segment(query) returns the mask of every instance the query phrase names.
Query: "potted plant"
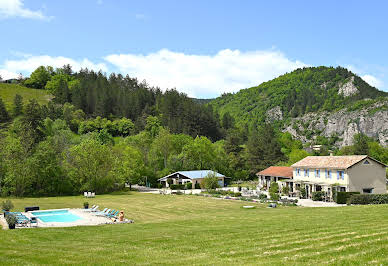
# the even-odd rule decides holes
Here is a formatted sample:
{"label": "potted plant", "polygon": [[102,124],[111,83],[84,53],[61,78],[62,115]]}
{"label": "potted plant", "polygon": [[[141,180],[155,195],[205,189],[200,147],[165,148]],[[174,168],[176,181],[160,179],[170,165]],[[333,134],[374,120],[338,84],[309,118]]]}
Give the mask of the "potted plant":
{"label": "potted plant", "polygon": [[7,201],[3,201],[2,204],[2,209],[4,213],[4,217],[6,217],[6,215],[10,210],[14,208],[14,207],[13,203],[9,200],[5,200]]}
{"label": "potted plant", "polygon": [[89,207],[89,203],[88,202],[84,202],[83,204],[85,209],[88,209]]}
{"label": "potted plant", "polygon": [[11,229],[15,229],[16,223],[17,223],[17,219],[15,215],[11,214],[9,214],[6,216],[6,220],[8,224],[10,230]]}

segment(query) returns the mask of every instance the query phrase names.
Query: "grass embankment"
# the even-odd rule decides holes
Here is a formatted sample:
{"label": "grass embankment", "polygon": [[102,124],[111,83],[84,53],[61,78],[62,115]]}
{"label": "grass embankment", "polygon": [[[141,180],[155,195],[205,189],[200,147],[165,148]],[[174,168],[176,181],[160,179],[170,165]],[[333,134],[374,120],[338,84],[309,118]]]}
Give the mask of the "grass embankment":
{"label": "grass embankment", "polygon": [[[237,264],[331,264],[388,264],[388,206],[355,206],[336,208],[316,208],[284,207],[269,209],[263,204],[254,209],[246,209],[240,208],[246,203],[194,196],[161,195],[143,194],[134,192],[117,195],[102,195],[87,201],[105,207],[125,210],[127,217],[135,220],[135,224],[112,225],[64,228],[48,228],[9,230],[0,230],[0,252],[1,264],[15,265],[24,264],[117,264],[121,263],[136,264]],[[51,208],[80,207],[85,200],[81,197],[59,197],[55,198],[36,198],[14,199],[15,207],[19,210],[28,205],[38,205],[43,209]]]}
{"label": "grass embankment", "polygon": [[0,97],[4,102],[8,111],[13,105],[13,101],[16,94],[20,94],[23,98],[23,102],[25,103],[29,101],[28,100],[32,99],[36,99],[37,100],[39,104],[47,104],[47,103],[52,97],[51,93],[50,95],[46,90],[41,90],[28,88],[17,84],[10,84],[0,83]]}

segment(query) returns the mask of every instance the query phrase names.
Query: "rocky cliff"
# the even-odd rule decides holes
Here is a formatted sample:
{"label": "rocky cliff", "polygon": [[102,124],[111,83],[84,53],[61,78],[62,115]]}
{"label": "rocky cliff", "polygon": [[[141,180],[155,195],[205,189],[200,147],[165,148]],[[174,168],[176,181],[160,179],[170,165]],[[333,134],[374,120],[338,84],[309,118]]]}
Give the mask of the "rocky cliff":
{"label": "rocky cliff", "polygon": [[335,144],[337,146],[342,146],[351,145],[353,140],[353,136],[358,133],[362,133],[379,140],[381,145],[388,145],[388,100],[385,100],[359,110],[351,111],[345,108],[335,112],[330,113],[326,112],[310,113],[298,118],[291,119],[291,123],[285,127],[284,131],[288,131],[296,138],[305,143],[314,141],[319,136],[323,136],[327,138],[335,136],[337,140]]}

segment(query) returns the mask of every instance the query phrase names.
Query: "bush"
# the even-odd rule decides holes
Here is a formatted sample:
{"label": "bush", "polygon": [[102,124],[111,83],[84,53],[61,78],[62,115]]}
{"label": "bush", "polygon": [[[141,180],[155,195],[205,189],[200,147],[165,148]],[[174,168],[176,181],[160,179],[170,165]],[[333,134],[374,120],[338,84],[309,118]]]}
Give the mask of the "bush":
{"label": "bush", "polygon": [[260,200],[264,200],[268,199],[266,194],[262,193],[264,194],[260,194],[259,197]]}
{"label": "bush", "polygon": [[218,178],[215,173],[210,173],[204,178],[203,179],[201,185],[203,188],[208,190],[211,189],[215,189],[219,187],[218,180]]}
{"label": "bush", "polygon": [[312,192],[312,200],[315,201],[323,201],[325,193],[322,191],[314,191],[316,192]]}
{"label": "bush", "polygon": [[270,198],[273,200],[277,200],[275,201],[279,200],[279,187],[278,183],[275,182],[271,182],[269,190]]}
{"label": "bush", "polygon": [[182,184],[171,184],[170,187],[172,190],[178,190],[183,189],[186,187]]}
{"label": "bush", "polygon": [[162,184],[158,183],[157,186],[158,189],[160,189],[164,186]]}
{"label": "bush", "polygon": [[348,200],[352,195],[356,194],[360,194],[360,192],[336,192],[335,195],[336,193],[335,202],[338,204],[346,204]]}
{"label": "bush", "polygon": [[307,195],[305,187],[301,187],[300,190],[301,198],[306,198]]}
{"label": "bush", "polygon": [[195,189],[201,189],[200,184],[199,183],[195,183],[195,187],[194,185]]}
{"label": "bush", "polygon": [[5,211],[9,211],[14,208],[14,207],[13,203],[9,200],[5,200],[7,201],[3,201],[2,204],[2,209]]}
{"label": "bush", "polygon": [[242,193],[241,192],[237,192],[233,194],[233,197],[241,197]]}
{"label": "bush", "polygon": [[278,193],[269,192],[271,193],[269,193],[270,195],[271,200],[278,201],[279,199],[280,198]]}
{"label": "bush", "polygon": [[388,194],[359,194],[353,193],[350,197],[347,202],[349,204],[361,205],[374,204],[388,204]]}
{"label": "bush", "polygon": [[286,196],[290,195],[289,194],[289,187],[288,186],[284,186],[282,189],[282,194]]}
{"label": "bush", "polygon": [[185,187],[186,185],[186,189],[192,189],[192,183],[190,182],[188,183],[186,183]]}
{"label": "bush", "polygon": [[6,220],[8,224],[8,225],[10,228],[14,228],[15,224],[16,226],[17,220],[17,219],[15,215],[13,214],[9,214],[6,216]]}
{"label": "bush", "polygon": [[84,202],[83,205],[85,209],[88,209],[89,207],[89,203],[88,202]]}

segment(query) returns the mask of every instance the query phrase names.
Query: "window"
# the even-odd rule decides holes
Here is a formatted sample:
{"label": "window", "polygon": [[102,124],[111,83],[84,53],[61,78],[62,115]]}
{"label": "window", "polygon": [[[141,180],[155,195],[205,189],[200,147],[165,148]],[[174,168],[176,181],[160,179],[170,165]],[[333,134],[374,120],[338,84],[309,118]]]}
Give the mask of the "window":
{"label": "window", "polygon": [[340,192],[346,192],[346,187],[340,187]]}
{"label": "window", "polygon": [[332,175],[331,177],[331,170],[327,170],[327,178],[331,179]]}
{"label": "window", "polygon": [[368,165],[371,163],[367,160],[365,160],[363,164]]}
{"label": "window", "polygon": [[341,180],[339,179],[344,180],[344,171],[339,171],[341,170],[337,171],[337,180]]}
{"label": "window", "polygon": [[373,190],[373,188],[363,188],[363,193],[366,194],[371,194]]}
{"label": "window", "polygon": [[320,177],[320,171],[321,170],[317,169],[315,171],[315,177],[318,178]]}
{"label": "window", "polygon": [[300,176],[300,169],[298,167],[296,170],[297,176]]}
{"label": "window", "polygon": [[304,175],[308,177],[309,175],[309,169],[305,169]]}

